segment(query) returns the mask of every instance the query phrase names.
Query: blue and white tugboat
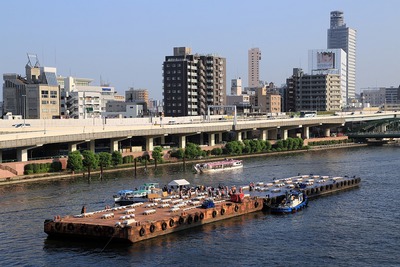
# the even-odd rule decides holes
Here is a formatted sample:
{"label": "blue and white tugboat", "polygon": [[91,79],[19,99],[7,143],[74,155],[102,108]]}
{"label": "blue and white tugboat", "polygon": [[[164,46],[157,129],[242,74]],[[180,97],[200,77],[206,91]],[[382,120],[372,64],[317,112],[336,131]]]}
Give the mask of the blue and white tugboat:
{"label": "blue and white tugboat", "polygon": [[285,195],[281,195],[283,196],[277,198],[275,203],[271,203],[270,199],[265,199],[265,203],[264,204],[267,209],[272,213],[282,214],[289,213],[293,213],[298,211],[306,207],[308,203],[308,199],[306,195],[299,191],[292,190],[289,192],[287,191]]}

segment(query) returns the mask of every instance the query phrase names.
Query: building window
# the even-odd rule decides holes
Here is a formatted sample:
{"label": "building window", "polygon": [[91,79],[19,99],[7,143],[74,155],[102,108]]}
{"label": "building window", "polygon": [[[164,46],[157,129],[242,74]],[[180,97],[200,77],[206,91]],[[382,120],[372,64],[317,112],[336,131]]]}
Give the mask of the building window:
{"label": "building window", "polygon": [[53,98],[57,98],[57,91],[50,91],[50,97]]}
{"label": "building window", "polygon": [[42,100],[42,104],[44,105],[49,103],[50,102],[46,100]]}
{"label": "building window", "polygon": [[41,93],[41,97],[44,98],[48,98],[49,96],[49,91],[47,90],[42,90]]}

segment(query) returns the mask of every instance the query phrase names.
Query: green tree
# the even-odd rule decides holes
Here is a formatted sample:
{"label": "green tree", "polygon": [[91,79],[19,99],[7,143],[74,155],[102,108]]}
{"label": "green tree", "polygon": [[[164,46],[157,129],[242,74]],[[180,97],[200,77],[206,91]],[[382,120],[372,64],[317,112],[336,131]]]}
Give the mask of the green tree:
{"label": "green tree", "polygon": [[83,168],[82,157],[81,153],[77,150],[72,152],[71,152],[68,154],[67,167],[69,169],[73,172],[81,170]]}
{"label": "green tree", "polygon": [[244,152],[242,153],[251,153],[252,151],[251,141],[249,140],[244,140],[243,143],[244,146],[242,151]]}
{"label": "green tree", "polygon": [[292,150],[294,145],[294,140],[293,142],[294,138],[288,138],[287,141],[287,148],[288,150]]}
{"label": "green tree", "polygon": [[174,149],[170,151],[171,158],[172,157],[176,157],[174,158],[182,159],[184,155],[184,150],[181,148],[177,149]]}
{"label": "green tree", "polygon": [[224,152],[223,151],[222,149],[218,147],[219,148],[214,148],[211,150],[211,154],[214,155],[220,155]]}
{"label": "green tree", "polygon": [[158,162],[158,163],[162,163],[163,161],[163,151],[162,147],[158,146],[156,148],[155,146],[152,152],[152,158]]}
{"label": "green tree", "polygon": [[113,166],[115,166],[119,165],[123,163],[122,155],[121,152],[118,151],[114,151],[112,154],[112,162]]}
{"label": "green tree", "polygon": [[275,148],[278,149],[282,149],[284,147],[283,144],[283,140],[277,140],[277,142],[275,144]]}
{"label": "green tree", "polygon": [[225,146],[225,153],[227,154],[234,155],[238,155],[242,154],[242,153],[244,146],[242,142],[238,141],[231,141],[233,142],[228,142]]}
{"label": "green tree", "polygon": [[82,152],[83,160],[82,159],[83,166],[87,168],[88,176],[90,179],[91,171],[92,169],[96,169],[98,165],[98,159],[93,151],[90,150],[86,150]]}
{"label": "green tree", "polygon": [[192,159],[202,155],[203,154],[201,149],[199,145],[192,143],[187,143],[185,150],[185,156],[190,159]]}
{"label": "green tree", "polygon": [[102,178],[103,176],[103,169],[111,165],[111,154],[107,152],[101,152],[97,154],[98,158],[98,163],[100,167],[100,174]]}

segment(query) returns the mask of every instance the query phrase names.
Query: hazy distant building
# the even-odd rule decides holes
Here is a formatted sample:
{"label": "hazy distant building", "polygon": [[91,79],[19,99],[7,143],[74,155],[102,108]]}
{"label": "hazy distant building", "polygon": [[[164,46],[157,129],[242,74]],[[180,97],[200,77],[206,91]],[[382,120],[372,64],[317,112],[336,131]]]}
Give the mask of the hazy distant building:
{"label": "hazy distant building", "polygon": [[361,96],[362,102],[364,106],[368,105],[373,107],[377,107],[381,106],[385,104],[400,104],[400,87],[392,87],[386,88],[382,87],[380,88],[373,88],[362,89]]}
{"label": "hazy distant building", "polygon": [[295,111],[311,110],[318,111],[341,111],[341,94],[340,75],[336,74],[316,74],[312,75],[304,74],[301,68],[293,68],[293,75],[287,79],[286,100],[286,111],[292,112]]}
{"label": "hazy distant building", "polygon": [[163,65],[163,84],[164,106],[164,112],[165,116],[190,116],[203,115],[207,114],[208,106],[215,105],[226,105],[226,59],[218,56],[210,54],[206,55],[192,54],[190,48],[186,47],[174,47],[174,56],[166,56]]}
{"label": "hazy distant building", "polygon": [[240,77],[239,78],[231,80],[231,95],[234,96],[240,96],[242,93],[242,81]]}
{"label": "hazy distant building", "polygon": [[148,106],[149,104],[149,97],[148,90],[146,89],[139,89],[129,88],[129,90],[125,91],[125,98],[126,102],[135,102],[140,101],[145,102]]}
{"label": "hazy distant building", "polygon": [[340,75],[341,99],[341,107],[346,106],[347,100],[347,56],[345,52],[341,49],[317,49],[313,50],[309,50],[309,73],[313,75],[316,74],[335,74]]}
{"label": "hazy distant building", "polygon": [[227,105],[232,105],[236,106],[237,113],[240,114],[246,114],[251,112],[250,96],[246,94],[243,94],[239,95],[228,95],[227,98]]}
{"label": "hazy distant building", "polygon": [[16,74],[4,74],[3,77],[4,82],[3,87],[4,112],[6,113],[19,114],[28,119],[48,119],[57,118],[60,116],[59,89],[56,76],[56,68],[46,67],[41,67],[38,60],[37,55],[32,54],[28,54],[28,62],[25,67],[26,77]]}
{"label": "hazy distant building", "polygon": [[350,106],[351,100],[355,98],[356,82],[356,30],[353,29],[346,26],[344,22],[344,16],[342,11],[332,11],[330,14],[330,27],[327,31],[327,48],[330,49],[341,48],[346,52],[347,62],[347,89],[346,104]]}
{"label": "hazy distant building", "polygon": [[144,109],[145,103],[140,104],[132,102],[110,101],[109,100],[106,104],[106,111],[102,113],[102,117],[111,118],[131,118],[142,117],[144,114]]}
{"label": "hazy distant building", "polygon": [[259,73],[260,71],[259,62],[261,59],[261,52],[259,48],[252,48],[248,50],[248,87],[259,87],[260,85],[260,80]]}

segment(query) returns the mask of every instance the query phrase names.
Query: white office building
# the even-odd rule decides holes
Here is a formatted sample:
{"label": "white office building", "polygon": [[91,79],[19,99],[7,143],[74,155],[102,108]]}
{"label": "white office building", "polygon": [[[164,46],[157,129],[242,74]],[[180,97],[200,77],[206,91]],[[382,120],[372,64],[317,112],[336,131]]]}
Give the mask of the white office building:
{"label": "white office building", "polygon": [[336,49],[341,48],[346,52],[347,64],[347,89],[346,104],[350,106],[351,100],[355,98],[356,82],[356,34],[357,34],[356,30],[348,27],[346,25],[344,22],[344,16],[342,11],[332,11],[330,14],[330,27],[327,32],[327,49]]}
{"label": "white office building", "polygon": [[312,50],[309,50],[309,65],[308,73],[312,75],[329,74],[335,74],[340,75],[341,107],[343,108],[347,103],[347,57],[346,53],[341,49],[316,49]]}
{"label": "white office building", "polygon": [[61,113],[63,117],[80,119],[89,118],[99,118],[103,112],[106,112],[106,103],[109,101],[125,101],[124,96],[118,95],[114,88],[106,85],[102,86],[91,86],[92,79],[71,77],[57,77],[61,90]]}

